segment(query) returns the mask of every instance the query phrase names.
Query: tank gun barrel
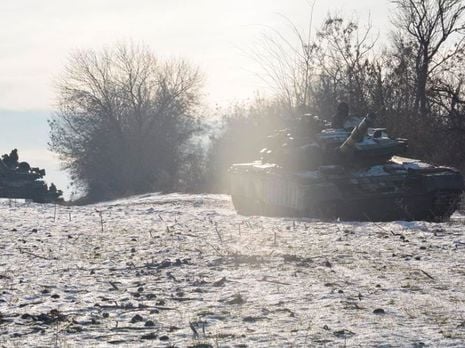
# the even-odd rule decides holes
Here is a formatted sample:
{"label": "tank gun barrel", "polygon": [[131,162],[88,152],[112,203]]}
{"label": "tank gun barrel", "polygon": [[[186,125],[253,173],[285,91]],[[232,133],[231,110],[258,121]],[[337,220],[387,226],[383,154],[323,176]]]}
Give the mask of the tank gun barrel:
{"label": "tank gun barrel", "polygon": [[372,126],[376,117],[375,113],[370,112],[359,124],[358,126],[354,128],[349,136],[339,148],[339,152],[345,153],[349,152],[357,142],[361,141],[366,134],[368,130],[368,128]]}

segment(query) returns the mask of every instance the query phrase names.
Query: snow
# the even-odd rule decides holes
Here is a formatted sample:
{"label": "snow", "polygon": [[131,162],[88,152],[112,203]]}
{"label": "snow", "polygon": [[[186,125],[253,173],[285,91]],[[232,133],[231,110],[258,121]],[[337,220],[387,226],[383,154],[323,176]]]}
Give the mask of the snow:
{"label": "snow", "polygon": [[368,223],[239,216],[235,212],[227,195],[148,194],[89,206],[71,207],[0,201],[0,285],[0,345],[7,347],[32,346],[154,346],[200,346],[201,342],[215,347],[352,346],[463,346],[465,339],[465,270],[465,217],[457,214],[447,223],[408,222]]}
{"label": "snow", "polygon": [[413,159],[397,156],[393,156],[391,160],[392,161],[397,164],[403,165],[402,166],[406,169],[426,169],[434,167],[433,165],[427,163],[421,162],[421,161],[417,159]]}
{"label": "snow", "polygon": [[418,161],[419,162],[416,162],[404,163],[404,167],[410,169],[425,169],[434,167],[430,164]]}

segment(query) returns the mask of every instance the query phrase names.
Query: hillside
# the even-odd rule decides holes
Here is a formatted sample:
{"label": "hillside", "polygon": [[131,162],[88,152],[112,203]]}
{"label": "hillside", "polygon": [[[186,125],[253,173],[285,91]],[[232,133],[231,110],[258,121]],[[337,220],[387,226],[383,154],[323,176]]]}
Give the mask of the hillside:
{"label": "hillside", "polygon": [[461,346],[465,341],[465,217],[455,214],[449,223],[404,222],[380,223],[334,222],[239,216],[235,212],[227,195],[162,195],[152,194],[83,207],[67,207],[0,201],[0,285],[0,345],[7,347],[34,346],[108,346],[120,344],[124,346],[230,347],[337,346]]}

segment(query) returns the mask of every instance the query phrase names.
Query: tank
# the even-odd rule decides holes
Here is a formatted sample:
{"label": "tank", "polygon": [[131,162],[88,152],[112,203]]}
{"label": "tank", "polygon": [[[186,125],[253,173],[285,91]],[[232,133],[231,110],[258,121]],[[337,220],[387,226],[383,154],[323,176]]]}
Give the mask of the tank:
{"label": "tank", "polygon": [[426,163],[420,160],[406,157],[408,142],[404,139],[390,137],[385,128],[372,128],[376,115],[371,113],[362,119],[352,118],[346,122],[343,129],[331,129],[316,118],[306,115],[298,122],[296,128],[279,131],[269,137],[267,147],[260,152],[260,159],[254,162],[233,164],[230,170],[230,191],[233,203],[238,213],[245,215],[258,215],[304,217],[330,219],[377,221],[411,220],[446,221],[457,208],[464,188],[464,178],[457,169]]}
{"label": "tank", "polygon": [[30,166],[27,162],[19,162],[18,154],[16,148],[8,154],[3,155],[0,161],[0,198],[14,198],[27,199],[39,203],[48,203],[61,201],[62,191],[57,189],[53,183],[49,186],[42,180],[45,175],[45,170]]}

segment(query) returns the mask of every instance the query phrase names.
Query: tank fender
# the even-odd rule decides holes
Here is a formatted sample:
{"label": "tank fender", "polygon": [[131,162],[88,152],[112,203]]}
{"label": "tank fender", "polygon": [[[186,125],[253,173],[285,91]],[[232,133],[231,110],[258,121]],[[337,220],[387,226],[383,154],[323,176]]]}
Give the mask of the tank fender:
{"label": "tank fender", "polygon": [[459,191],[463,192],[465,189],[465,185],[463,176],[459,173],[451,171],[451,172],[447,174],[443,173],[442,175],[438,175],[430,174],[423,175],[423,183],[427,191],[446,190]]}

